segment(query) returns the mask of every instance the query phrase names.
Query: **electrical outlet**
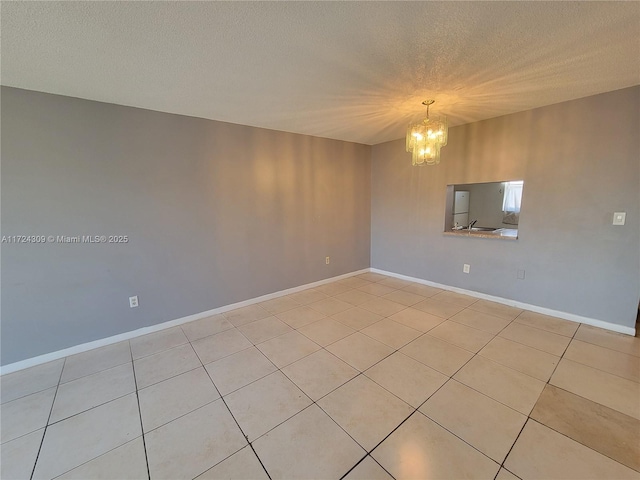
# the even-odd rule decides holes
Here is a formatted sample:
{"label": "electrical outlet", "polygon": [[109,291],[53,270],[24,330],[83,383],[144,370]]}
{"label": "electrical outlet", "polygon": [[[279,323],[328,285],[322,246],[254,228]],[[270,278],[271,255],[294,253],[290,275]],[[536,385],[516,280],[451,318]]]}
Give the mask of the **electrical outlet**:
{"label": "electrical outlet", "polygon": [[138,296],[131,296],[133,297],[129,297],[129,300],[130,308],[134,308],[139,306]]}
{"label": "electrical outlet", "polygon": [[626,212],[615,212],[613,218],[613,225],[625,225],[626,216]]}
{"label": "electrical outlet", "polygon": [[517,279],[522,280],[526,279],[525,278],[525,270],[523,269],[518,269],[517,272]]}
{"label": "electrical outlet", "polygon": [[328,255],[325,259],[325,264],[328,265],[330,264],[330,258]]}
{"label": "electrical outlet", "polygon": [[470,265],[468,264],[464,264],[463,267],[463,273],[468,274],[470,273]]}

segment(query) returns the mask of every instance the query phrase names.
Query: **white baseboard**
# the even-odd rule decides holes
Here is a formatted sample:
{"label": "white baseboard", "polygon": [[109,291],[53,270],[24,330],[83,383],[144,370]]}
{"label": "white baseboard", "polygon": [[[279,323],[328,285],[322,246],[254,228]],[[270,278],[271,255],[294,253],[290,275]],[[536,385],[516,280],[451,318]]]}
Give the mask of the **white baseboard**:
{"label": "white baseboard", "polygon": [[615,324],[601,320],[591,318],[538,306],[504,298],[464,289],[437,283],[418,278],[395,273],[375,268],[370,268],[369,271],[373,273],[377,273],[438,288],[463,294],[478,298],[543,314],[560,318],[574,322],[581,323],[624,334],[635,336],[635,328]]}
{"label": "white baseboard", "polygon": [[191,315],[172,320],[90,342],[34,357],[0,367],[0,375],[8,374],[34,366],[97,348],[109,345],[190,322],[232,310],[294,293],[349,277],[369,272],[369,268],[348,273],[265,295]]}

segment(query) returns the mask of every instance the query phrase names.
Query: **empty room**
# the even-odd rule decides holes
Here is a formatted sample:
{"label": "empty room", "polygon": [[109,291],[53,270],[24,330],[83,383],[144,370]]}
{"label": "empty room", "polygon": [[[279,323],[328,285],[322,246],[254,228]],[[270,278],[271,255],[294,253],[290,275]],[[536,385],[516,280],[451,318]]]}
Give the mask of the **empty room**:
{"label": "empty room", "polygon": [[60,479],[388,480],[393,479],[633,479],[640,480],[640,338],[636,336],[640,297],[640,2],[435,2],[1,1],[0,102],[1,163],[0,476],[3,480]]}

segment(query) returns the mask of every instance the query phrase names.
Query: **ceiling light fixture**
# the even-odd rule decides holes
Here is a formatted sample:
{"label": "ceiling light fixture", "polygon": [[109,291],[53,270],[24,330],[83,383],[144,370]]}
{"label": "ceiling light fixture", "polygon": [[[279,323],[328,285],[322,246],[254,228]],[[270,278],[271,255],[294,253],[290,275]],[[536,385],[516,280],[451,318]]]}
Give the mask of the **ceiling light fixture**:
{"label": "ceiling light fixture", "polygon": [[427,117],[422,122],[409,125],[406,137],[406,152],[412,152],[412,165],[417,166],[440,164],[440,148],[447,145],[448,131],[447,120],[445,116],[429,118],[429,106],[433,104],[436,100],[426,100],[421,103],[427,107]]}

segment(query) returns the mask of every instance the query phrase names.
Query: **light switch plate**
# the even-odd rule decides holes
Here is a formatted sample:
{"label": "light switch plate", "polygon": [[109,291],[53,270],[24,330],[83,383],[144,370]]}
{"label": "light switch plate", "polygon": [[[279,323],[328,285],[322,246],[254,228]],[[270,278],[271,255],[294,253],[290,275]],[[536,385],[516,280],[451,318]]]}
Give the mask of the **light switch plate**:
{"label": "light switch plate", "polygon": [[625,225],[626,216],[626,212],[614,212],[613,219],[613,225]]}

